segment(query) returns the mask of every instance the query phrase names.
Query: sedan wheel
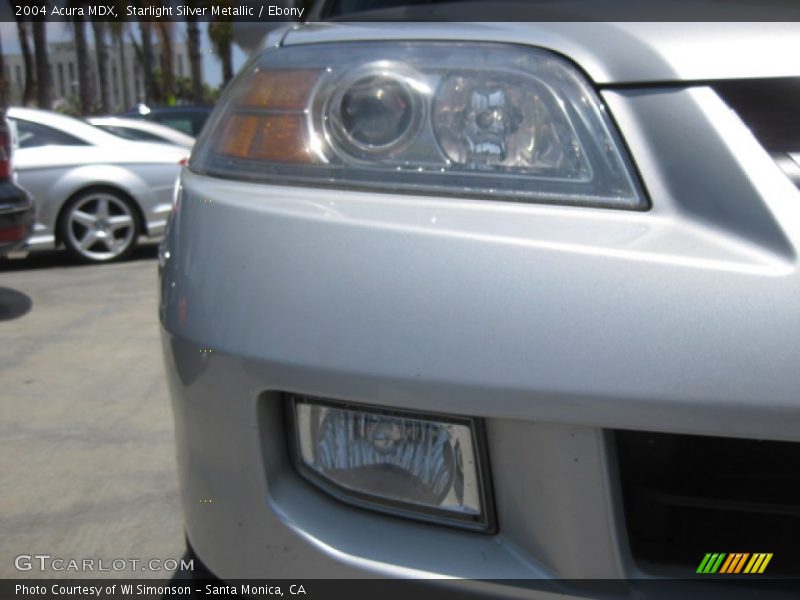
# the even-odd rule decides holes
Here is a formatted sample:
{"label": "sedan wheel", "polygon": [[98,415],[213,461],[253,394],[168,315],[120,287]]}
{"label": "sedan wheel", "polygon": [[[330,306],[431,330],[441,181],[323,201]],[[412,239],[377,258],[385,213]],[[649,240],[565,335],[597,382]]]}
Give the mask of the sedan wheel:
{"label": "sedan wheel", "polygon": [[110,191],[92,191],[83,194],[73,200],[66,209],[62,219],[61,236],[69,252],[78,259],[87,262],[107,262],[124,258],[130,254],[134,248],[139,234],[140,228],[134,209],[127,200]]}

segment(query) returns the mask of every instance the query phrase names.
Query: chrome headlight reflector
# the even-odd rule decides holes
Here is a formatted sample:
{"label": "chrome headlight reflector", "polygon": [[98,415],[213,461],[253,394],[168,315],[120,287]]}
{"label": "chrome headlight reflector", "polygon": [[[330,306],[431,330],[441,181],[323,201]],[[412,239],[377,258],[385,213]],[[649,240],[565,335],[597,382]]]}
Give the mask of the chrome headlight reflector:
{"label": "chrome headlight reflector", "polygon": [[396,155],[403,151],[419,132],[424,109],[421,96],[408,84],[412,79],[399,75],[399,69],[386,65],[377,65],[357,70],[337,85],[337,89],[326,94],[329,101],[323,112],[326,116],[323,128],[333,150],[342,156],[342,160],[355,159],[370,160]]}
{"label": "chrome headlight reflector", "polygon": [[407,517],[480,530],[493,528],[481,423],[473,419],[392,411],[364,405],[338,403],[302,396],[290,396],[290,428],[294,437],[292,452],[299,472],[327,492],[350,504]]}
{"label": "chrome headlight reflector", "polygon": [[333,185],[398,192],[454,195],[494,199],[639,209],[648,206],[630,160],[597,94],[578,70],[565,59],[542,49],[496,44],[413,42],[361,42],[292,46],[269,50],[242,71],[198,143],[189,166],[197,172],[217,176],[309,185]]}

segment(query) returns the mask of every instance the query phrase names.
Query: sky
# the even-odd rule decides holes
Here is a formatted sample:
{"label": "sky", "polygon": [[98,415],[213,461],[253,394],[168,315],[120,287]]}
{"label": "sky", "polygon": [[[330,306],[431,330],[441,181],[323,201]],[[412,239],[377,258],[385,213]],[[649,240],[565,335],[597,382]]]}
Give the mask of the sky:
{"label": "sky", "polygon": [[[204,82],[212,86],[218,86],[222,80],[222,70],[221,63],[211,49],[211,45],[207,36],[207,23],[199,21],[198,25],[201,31],[201,50],[203,57]],[[2,50],[4,54],[19,54],[20,50],[17,32],[17,27],[15,21],[0,21],[0,38],[2,42]],[[48,42],[73,41],[71,22],[49,22],[47,26]],[[186,22],[174,22],[174,28],[175,42],[186,43]],[[238,70],[244,63],[247,57],[234,43],[233,48],[233,59],[234,69]],[[87,41],[93,45],[93,37],[90,26],[86,25]],[[129,26],[129,31],[137,32],[138,28],[132,22]]]}

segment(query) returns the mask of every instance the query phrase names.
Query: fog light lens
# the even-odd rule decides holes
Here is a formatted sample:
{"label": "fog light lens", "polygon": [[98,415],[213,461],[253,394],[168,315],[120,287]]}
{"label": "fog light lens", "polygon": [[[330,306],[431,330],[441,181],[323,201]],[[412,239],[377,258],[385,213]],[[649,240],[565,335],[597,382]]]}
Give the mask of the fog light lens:
{"label": "fog light lens", "polygon": [[431,416],[390,411],[358,405],[332,403],[307,397],[293,397],[291,410],[294,417],[297,461],[301,472],[314,482],[341,499],[356,504],[415,518],[448,522],[488,530],[489,523],[484,480],[485,466],[479,446],[477,421],[472,419]]}

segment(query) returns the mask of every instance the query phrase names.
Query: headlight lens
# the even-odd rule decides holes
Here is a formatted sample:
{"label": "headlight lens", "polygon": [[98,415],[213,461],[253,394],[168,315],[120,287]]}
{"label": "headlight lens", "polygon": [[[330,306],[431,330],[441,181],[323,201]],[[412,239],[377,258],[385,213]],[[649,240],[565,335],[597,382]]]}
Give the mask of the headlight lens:
{"label": "headlight lens", "polygon": [[332,140],[346,155],[368,159],[372,157],[395,153],[417,133],[420,115],[419,98],[401,79],[387,74],[366,75],[343,87],[341,92],[335,95],[328,110]]}
{"label": "headlight lens", "polygon": [[290,410],[294,421],[296,461],[301,473],[325,489],[347,502],[401,515],[486,530],[490,527],[481,454],[478,446],[476,421],[470,419],[441,417],[385,411],[374,407],[342,404],[298,396],[291,398]]}
{"label": "headlight lens", "polygon": [[284,47],[269,50],[242,71],[193,151],[190,167],[197,172],[218,176],[310,185],[331,185],[419,193],[473,196],[497,199],[642,209],[647,205],[630,162],[601,102],[584,78],[569,62],[547,51],[499,44],[367,42]]}
{"label": "headlight lens", "polygon": [[445,155],[452,162],[487,169],[498,168],[535,173],[547,173],[552,177],[559,176],[587,182],[591,177],[591,171],[577,136],[566,120],[560,119],[558,102],[541,84],[521,78],[505,75],[464,76],[454,75],[445,79],[434,102],[432,123],[438,140]]}

